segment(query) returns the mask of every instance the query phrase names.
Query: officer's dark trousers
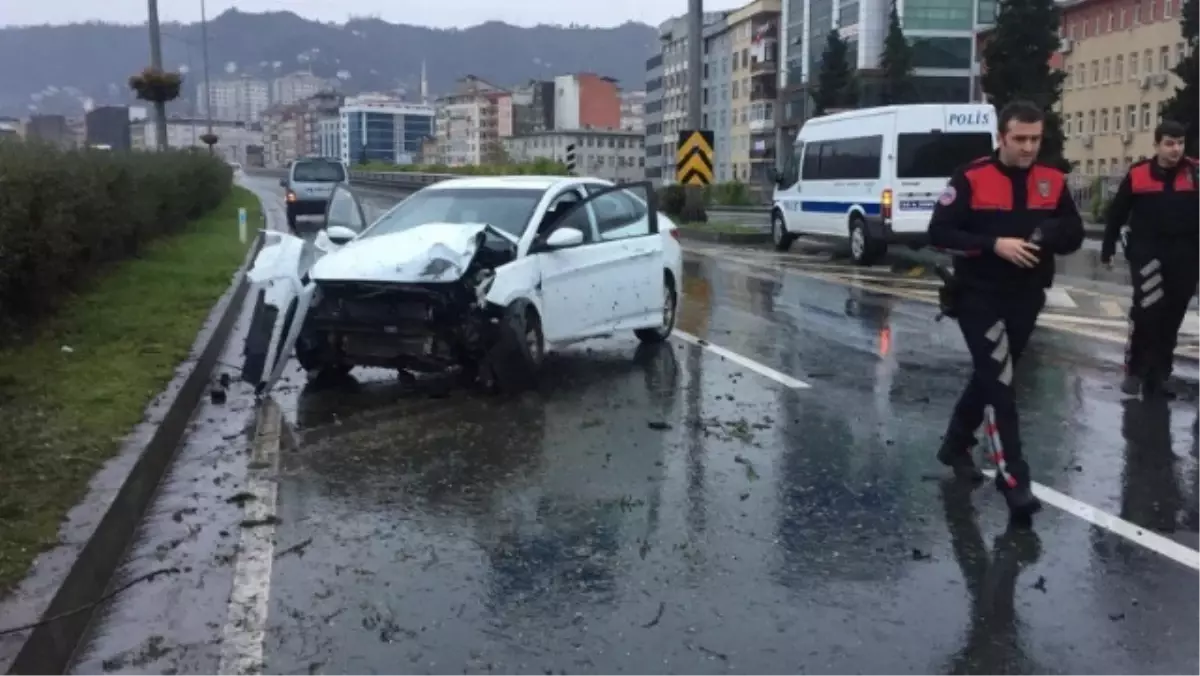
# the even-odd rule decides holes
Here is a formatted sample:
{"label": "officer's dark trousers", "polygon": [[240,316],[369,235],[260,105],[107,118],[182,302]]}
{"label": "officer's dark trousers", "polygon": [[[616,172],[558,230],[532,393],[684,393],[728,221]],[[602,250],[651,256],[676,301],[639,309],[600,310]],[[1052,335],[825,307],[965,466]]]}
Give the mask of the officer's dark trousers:
{"label": "officer's dark trousers", "polygon": [[1045,292],[1040,287],[993,292],[985,292],[963,289],[957,319],[973,361],[972,376],[956,405],[946,436],[947,440],[966,449],[973,444],[975,431],[983,423],[988,447],[998,468],[998,481],[1013,486],[1013,480],[1023,483],[1029,481],[1029,469],[1023,458],[1013,380],[1014,367],[1027,345],[1045,301]]}
{"label": "officer's dark trousers", "polygon": [[[1135,255],[1130,258],[1133,298],[1130,312],[1131,330],[1126,346],[1125,363],[1127,373],[1148,380],[1163,381],[1171,374],[1179,332],[1200,278],[1200,258],[1197,254],[1197,242],[1184,238],[1175,246],[1158,245],[1152,248],[1141,245],[1134,247]],[[1146,253],[1137,255],[1139,249]]]}

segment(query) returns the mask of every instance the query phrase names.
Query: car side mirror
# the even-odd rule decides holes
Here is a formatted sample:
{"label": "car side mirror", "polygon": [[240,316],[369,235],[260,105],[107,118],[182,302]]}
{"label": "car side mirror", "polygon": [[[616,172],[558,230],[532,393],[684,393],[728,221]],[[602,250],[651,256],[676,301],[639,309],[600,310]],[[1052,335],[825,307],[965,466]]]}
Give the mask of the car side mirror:
{"label": "car side mirror", "polygon": [[545,240],[545,247],[548,249],[557,249],[571,247],[581,244],[584,240],[584,236],[583,232],[575,228],[565,227],[561,227],[554,230]]}
{"label": "car side mirror", "polygon": [[354,239],[358,235],[355,231],[349,227],[337,225],[326,227],[325,231],[326,235],[334,245],[341,246]]}
{"label": "car side mirror", "polygon": [[279,183],[280,187],[287,188],[288,184],[288,182],[286,178],[280,178]]}

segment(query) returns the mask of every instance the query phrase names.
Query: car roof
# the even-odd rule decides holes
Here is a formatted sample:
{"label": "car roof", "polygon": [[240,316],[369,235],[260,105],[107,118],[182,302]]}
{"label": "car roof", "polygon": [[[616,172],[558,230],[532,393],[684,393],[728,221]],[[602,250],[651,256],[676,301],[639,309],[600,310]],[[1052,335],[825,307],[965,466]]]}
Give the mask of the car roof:
{"label": "car roof", "polygon": [[462,177],[444,180],[426,187],[425,190],[453,189],[521,189],[546,191],[561,185],[569,185],[578,183],[584,180],[607,184],[608,182],[601,179],[581,177],[558,176],[510,175],[508,176],[486,176]]}

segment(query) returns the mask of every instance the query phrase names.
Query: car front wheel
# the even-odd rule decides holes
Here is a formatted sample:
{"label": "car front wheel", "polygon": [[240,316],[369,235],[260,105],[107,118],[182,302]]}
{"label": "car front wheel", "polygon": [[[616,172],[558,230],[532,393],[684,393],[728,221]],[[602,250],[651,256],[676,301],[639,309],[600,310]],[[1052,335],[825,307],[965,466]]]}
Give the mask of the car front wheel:
{"label": "car front wheel", "polygon": [[486,390],[498,393],[515,393],[535,387],[545,355],[545,340],[539,317],[533,306],[523,303],[514,303],[507,308],[501,326],[497,342],[479,367],[479,377]]}
{"label": "car front wheel", "polygon": [[635,330],[635,335],[642,341],[648,343],[655,343],[662,342],[671,336],[675,323],[677,311],[677,295],[671,277],[665,276],[663,288],[662,313],[660,326]]}

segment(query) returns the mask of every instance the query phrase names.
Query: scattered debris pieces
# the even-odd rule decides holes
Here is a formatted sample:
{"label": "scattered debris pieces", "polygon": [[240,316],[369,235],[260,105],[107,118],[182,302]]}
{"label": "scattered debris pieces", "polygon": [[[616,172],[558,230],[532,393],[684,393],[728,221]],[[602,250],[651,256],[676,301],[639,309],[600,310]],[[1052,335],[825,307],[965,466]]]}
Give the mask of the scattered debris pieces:
{"label": "scattered debris pieces", "polygon": [[642,625],[642,628],[651,628],[660,623],[665,611],[665,602],[660,601],[657,612],[651,621]]}

